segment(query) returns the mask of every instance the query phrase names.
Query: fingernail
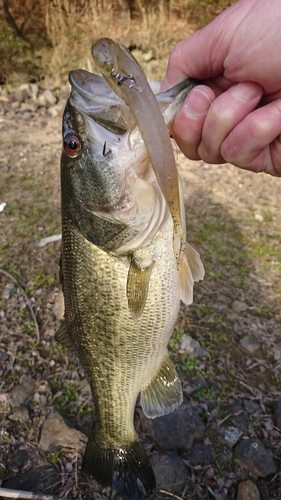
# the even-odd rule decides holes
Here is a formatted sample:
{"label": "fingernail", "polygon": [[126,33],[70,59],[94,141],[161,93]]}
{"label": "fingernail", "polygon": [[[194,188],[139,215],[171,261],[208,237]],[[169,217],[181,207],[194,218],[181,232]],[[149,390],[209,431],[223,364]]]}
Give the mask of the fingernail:
{"label": "fingernail", "polygon": [[239,97],[245,100],[247,100],[252,99],[256,97],[260,94],[262,94],[262,92],[259,85],[252,83],[249,82],[243,83],[244,82],[234,85],[233,90],[235,94]]}
{"label": "fingernail", "polygon": [[209,97],[206,93],[199,89],[194,88],[187,97],[184,104],[184,108],[185,114],[189,116],[198,117],[206,115],[211,103],[211,101]]}

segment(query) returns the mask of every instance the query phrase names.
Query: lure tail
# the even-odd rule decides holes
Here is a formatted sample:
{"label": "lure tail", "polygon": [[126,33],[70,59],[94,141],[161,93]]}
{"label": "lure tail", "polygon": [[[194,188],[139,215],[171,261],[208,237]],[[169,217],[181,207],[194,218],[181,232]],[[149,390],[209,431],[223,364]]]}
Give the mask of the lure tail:
{"label": "lure tail", "polygon": [[136,440],[127,446],[116,448],[108,448],[104,442],[99,442],[95,435],[94,429],[93,429],[88,441],[82,464],[82,469],[97,481],[103,487],[109,486],[125,500],[147,500],[153,496],[155,492],[155,477],[150,463],[140,443]]}

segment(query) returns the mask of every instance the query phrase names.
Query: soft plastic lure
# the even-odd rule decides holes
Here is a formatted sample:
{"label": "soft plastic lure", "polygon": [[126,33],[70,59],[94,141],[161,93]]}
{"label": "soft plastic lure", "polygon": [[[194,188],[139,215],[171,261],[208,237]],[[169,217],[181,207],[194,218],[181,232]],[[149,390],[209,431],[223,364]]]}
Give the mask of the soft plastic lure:
{"label": "soft plastic lure", "polygon": [[127,48],[120,43],[107,38],[103,38],[93,45],[92,54],[104,78],[112,89],[128,106],[134,116],[142,136],[156,176],[160,187],[168,205],[174,224],[174,251],[178,266],[183,258],[186,238],[182,222],[184,218],[181,213],[178,174],[168,130],[154,94],[140,65]]}

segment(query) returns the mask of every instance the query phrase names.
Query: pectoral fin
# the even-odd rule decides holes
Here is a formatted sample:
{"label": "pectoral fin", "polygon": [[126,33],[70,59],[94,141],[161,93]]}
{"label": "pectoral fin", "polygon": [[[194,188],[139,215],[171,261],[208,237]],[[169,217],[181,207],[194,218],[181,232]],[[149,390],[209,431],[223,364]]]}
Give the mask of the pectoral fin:
{"label": "pectoral fin", "polygon": [[182,403],[183,399],[181,383],[175,368],[167,354],[157,372],[151,381],[141,392],[140,400],[143,411],[147,417],[152,418],[165,415],[173,411]]}
{"label": "pectoral fin", "polygon": [[146,267],[142,268],[135,262],[133,255],[131,261],[127,281],[127,297],[129,309],[134,319],[136,320],[141,316],[146,302],[152,268],[154,263],[152,262]]}
{"label": "pectoral fin", "polygon": [[186,243],[185,253],[179,267],[180,283],[180,298],[187,306],[193,302],[193,291],[194,281],[203,280],[204,276],[204,269],[199,253],[190,245]]}

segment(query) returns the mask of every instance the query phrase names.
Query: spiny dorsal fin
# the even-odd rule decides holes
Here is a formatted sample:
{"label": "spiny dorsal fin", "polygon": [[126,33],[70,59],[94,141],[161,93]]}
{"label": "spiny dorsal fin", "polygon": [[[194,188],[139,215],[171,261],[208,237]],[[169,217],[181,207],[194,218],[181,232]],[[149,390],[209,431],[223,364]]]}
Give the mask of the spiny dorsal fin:
{"label": "spiny dorsal fin", "polygon": [[150,382],[141,392],[140,401],[144,413],[147,417],[152,418],[165,415],[176,409],[182,402],[183,398],[180,379],[172,362],[168,355],[166,355],[161,364],[159,369]]}
{"label": "spiny dorsal fin", "polygon": [[128,274],[127,283],[127,294],[128,306],[131,313],[134,319],[136,320],[141,316],[146,302],[149,285],[150,278],[152,269],[154,262],[147,266],[148,267],[141,268],[132,256],[131,262]]}

